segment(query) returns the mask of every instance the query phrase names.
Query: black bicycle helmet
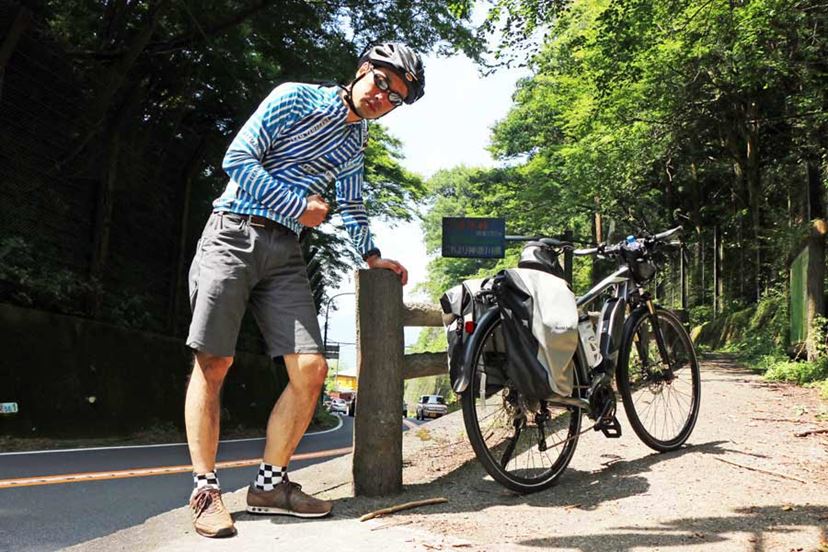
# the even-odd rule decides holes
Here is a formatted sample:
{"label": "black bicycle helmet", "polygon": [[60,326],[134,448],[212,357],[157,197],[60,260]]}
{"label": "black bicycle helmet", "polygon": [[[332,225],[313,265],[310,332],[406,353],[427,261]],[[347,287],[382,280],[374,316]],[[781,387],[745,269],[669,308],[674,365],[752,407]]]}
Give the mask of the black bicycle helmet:
{"label": "black bicycle helmet", "polygon": [[412,104],[423,96],[425,83],[424,68],[420,56],[410,48],[400,43],[387,42],[372,46],[360,57],[358,66],[361,66],[366,61],[378,67],[385,67],[394,71],[406,82],[408,93],[404,100],[406,104]]}

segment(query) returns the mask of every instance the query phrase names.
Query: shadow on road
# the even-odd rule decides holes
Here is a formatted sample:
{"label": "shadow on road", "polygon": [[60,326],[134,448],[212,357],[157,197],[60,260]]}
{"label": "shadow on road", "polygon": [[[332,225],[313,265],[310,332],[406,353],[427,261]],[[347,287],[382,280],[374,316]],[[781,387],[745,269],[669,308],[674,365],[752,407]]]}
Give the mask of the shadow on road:
{"label": "shadow on road", "polygon": [[[649,483],[641,474],[648,472],[655,464],[677,458],[687,453],[721,455],[729,451],[722,447],[723,442],[711,442],[682,448],[672,452],[660,454],[654,453],[638,459],[626,461],[615,461],[616,455],[605,455],[611,458],[602,470],[591,472],[573,469],[567,470],[556,485],[547,490],[529,495],[522,495],[511,492],[489,478],[477,461],[473,460],[429,483],[406,486],[403,494],[393,498],[348,497],[335,501],[334,512],[337,517],[352,518],[393,503],[400,503],[438,496],[449,496],[449,502],[416,512],[421,515],[437,516],[448,513],[477,512],[493,506],[524,504],[541,508],[575,508],[583,510],[593,510],[606,501],[614,501],[644,493],[649,490]],[[275,524],[295,523],[300,521],[293,518],[275,516],[271,522]],[[255,518],[245,512],[238,512],[233,515],[237,521]]]}
{"label": "shadow on road", "polygon": [[[754,552],[766,551],[766,537],[770,533],[785,535],[796,532],[795,528],[812,527],[819,529],[821,541],[828,541],[828,532],[825,521],[828,517],[828,507],[808,505],[780,505],[736,509],[732,516],[720,517],[682,518],[649,527],[618,526],[616,533],[587,534],[524,540],[518,544],[546,548],[561,548],[595,552],[620,552],[635,549],[643,549],[719,542],[732,540],[731,534],[740,533],[750,535],[747,540]],[[790,542],[791,550],[800,550],[795,542]]]}

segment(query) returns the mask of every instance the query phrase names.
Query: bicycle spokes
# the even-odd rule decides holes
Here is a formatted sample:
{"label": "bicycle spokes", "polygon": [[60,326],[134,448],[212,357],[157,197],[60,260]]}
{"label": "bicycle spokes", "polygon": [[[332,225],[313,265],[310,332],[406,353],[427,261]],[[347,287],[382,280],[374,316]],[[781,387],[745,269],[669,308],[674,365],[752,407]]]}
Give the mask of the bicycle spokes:
{"label": "bicycle spokes", "polygon": [[692,343],[678,320],[663,311],[658,311],[657,315],[644,314],[637,322],[624,369],[624,382],[619,381],[619,386],[631,424],[643,441],[656,450],[671,450],[685,441],[694,425],[698,410],[699,384],[698,365],[692,350]]}

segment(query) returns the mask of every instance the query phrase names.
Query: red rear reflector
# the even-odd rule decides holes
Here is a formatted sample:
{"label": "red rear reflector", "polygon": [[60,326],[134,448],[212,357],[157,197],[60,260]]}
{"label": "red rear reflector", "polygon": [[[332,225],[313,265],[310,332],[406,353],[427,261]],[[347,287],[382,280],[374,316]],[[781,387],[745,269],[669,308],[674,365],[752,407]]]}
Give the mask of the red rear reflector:
{"label": "red rear reflector", "polygon": [[473,321],[466,321],[464,325],[464,329],[467,334],[472,334],[475,328],[475,322]]}

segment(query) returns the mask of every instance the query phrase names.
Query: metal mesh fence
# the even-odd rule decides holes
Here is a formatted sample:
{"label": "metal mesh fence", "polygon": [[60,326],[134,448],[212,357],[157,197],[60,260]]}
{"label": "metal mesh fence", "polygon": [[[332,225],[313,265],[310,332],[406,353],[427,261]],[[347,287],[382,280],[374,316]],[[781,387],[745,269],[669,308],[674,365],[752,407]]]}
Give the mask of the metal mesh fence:
{"label": "metal mesh fence", "polygon": [[[192,131],[182,127],[172,138],[151,125],[142,126],[132,119],[116,153],[117,175],[111,190],[111,222],[102,228],[100,198],[111,166],[112,143],[88,118],[91,86],[48,32],[35,23],[21,35],[3,71],[0,90],[0,300],[69,314],[89,315],[122,325],[180,335],[186,332],[187,312],[186,273],[194,244],[206,214],[191,209],[192,225],[181,221],[186,188],[186,167],[198,142]],[[19,10],[13,3],[0,0],[0,45],[9,31]],[[98,281],[91,281],[97,242],[106,229],[109,237]],[[182,231],[185,235],[183,261],[179,260]]]}

